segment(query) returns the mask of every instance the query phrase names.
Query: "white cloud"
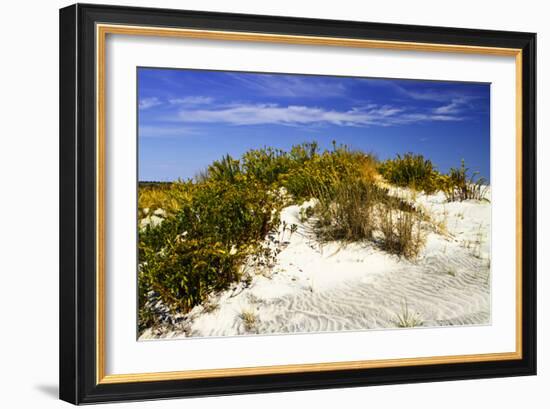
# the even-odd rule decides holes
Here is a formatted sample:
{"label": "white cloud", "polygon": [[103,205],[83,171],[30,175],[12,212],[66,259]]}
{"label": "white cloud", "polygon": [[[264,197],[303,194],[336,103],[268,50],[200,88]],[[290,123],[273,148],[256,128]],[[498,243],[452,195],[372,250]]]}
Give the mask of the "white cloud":
{"label": "white cloud", "polygon": [[211,97],[203,96],[186,96],[188,97],[181,98],[177,98],[169,99],[169,103],[171,104],[178,105],[203,105],[212,103],[215,100]]}
{"label": "white cloud", "polygon": [[345,111],[329,110],[317,107],[299,106],[295,105],[285,106],[274,104],[234,104],[230,106],[209,110],[200,109],[180,111],[178,115],[179,120],[190,123],[224,123],[234,125],[251,125],[272,124],[298,126],[303,125],[320,125],[359,126],[363,127],[372,125],[387,126],[420,122],[439,121],[454,121],[462,119],[452,115],[415,112],[409,112],[405,109],[385,105],[379,106],[372,105],[362,108],[354,108]]}
{"label": "white cloud", "polygon": [[174,125],[167,126],[161,125],[159,126],[140,126],[138,131],[139,137],[148,138],[180,137],[198,134],[198,131],[191,127],[181,126],[172,126]]}
{"label": "white cloud", "polygon": [[460,112],[464,109],[465,105],[469,105],[469,100],[463,97],[461,98],[456,98],[452,99],[450,103],[446,105],[441,106],[433,110],[435,114],[456,114]]}
{"label": "white cloud", "polygon": [[400,93],[412,99],[422,101],[434,101],[439,102],[448,101],[451,97],[446,93],[431,91],[424,91],[420,92],[416,91],[408,90],[398,85],[395,85]]}
{"label": "white cloud", "polygon": [[325,97],[334,97],[341,96],[346,94],[346,89],[343,83],[335,81],[326,81],[320,78],[314,79],[309,77],[307,81],[298,76],[284,75],[269,75],[265,74],[256,76],[247,76],[236,74],[228,74],[234,79],[238,81],[244,86],[260,94],[268,96],[287,97],[318,97],[322,95]]}
{"label": "white cloud", "polygon": [[464,119],[458,116],[437,114],[414,113],[412,114],[406,114],[399,118],[396,124],[403,124],[420,122],[447,121],[460,121]]}
{"label": "white cloud", "polygon": [[434,90],[429,90],[417,91],[409,89],[404,86],[398,84],[392,80],[373,78],[362,78],[361,81],[372,87],[386,87],[393,90],[393,91],[402,96],[413,100],[423,101],[444,102],[448,101],[453,97],[446,92],[438,92]]}
{"label": "white cloud", "polygon": [[139,104],[139,109],[145,110],[161,104],[161,101],[156,97],[150,97],[148,98],[144,98],[140,99]]}
{"label": "white cloud", "polygon": [[479,99],[479,96],[463,94],[456,91],[447,90],[427,89],[420,91],[410,89],[393,81],[367,78],[365,78],[360,80],[369,84],[369,86],[386,87],[393,89],[396,93],[413,100],[420,101],[444,103],[450,104],[454,102],[457,104],[471,105],[474,100]]}

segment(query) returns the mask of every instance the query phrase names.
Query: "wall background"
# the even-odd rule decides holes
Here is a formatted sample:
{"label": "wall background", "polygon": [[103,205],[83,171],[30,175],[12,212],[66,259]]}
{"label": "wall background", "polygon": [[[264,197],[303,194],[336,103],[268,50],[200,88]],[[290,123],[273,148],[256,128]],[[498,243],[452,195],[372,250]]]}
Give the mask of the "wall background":
{"label": "wall background", "polygon": [[[71,1],[12,1],[3,5],[0,32],[2,59],[0,66],[0,175],[2,182],[0,197],[0,377],[1,386],[0,401],[3,407],[62,407],[67,405],[57,400],[58,358],[58,59],[58,9]],[[550,359],[545,347],[550,322],[546,317],[550,302],[544,295],[550,288],[545,272],[549,265],[547,257],[549,216],[543,209],[549,206],[546,178],[550,171],[550,146],[544,136],[548,131],[548,97],[542,92],[547,85],[550,27],[547,23],[548,10],[545,3],[532,0],[514,1],[481,1],[464,0],[457,2],[395,0],[391,2],[360,2],[349,0],[334,2],[280,0],[268,2],[245,0],[224,0],[90,1],[96,3],[161,7],[381,22],[527,31],[538,32],[538,130],[539,262],[538,269],[539,375],[535,377],[498,379],[302,392],[210,398],[198,400],[175,400],[151,403],[133,403],[119,404],[111,407],[173,408],[197,404],[203,409],[222,406],[247,408],[270,407],[306,407],[312,405],[329,408],[344,405],[382,407],[438,408],[521,407],[543,408],[550,399]]]}

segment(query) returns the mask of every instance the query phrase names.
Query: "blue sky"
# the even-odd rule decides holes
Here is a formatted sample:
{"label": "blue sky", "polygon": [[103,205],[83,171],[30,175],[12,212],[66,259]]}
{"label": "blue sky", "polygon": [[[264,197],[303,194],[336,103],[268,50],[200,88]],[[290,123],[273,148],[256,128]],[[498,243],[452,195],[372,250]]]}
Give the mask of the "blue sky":
{"label": "blue sky", "polygon": [[486,178],[490,177],[490,84],[433,81],[381,79],[289,74],[270,74],[201,70],[138,68],[138,108],[139,181],[167,181],[190,178],[226,153],[239,158],[246,150],[267,146],[288,149],[294,144],[315,140],[324,148],[331,148],[332,141],[375,154],[382,160],[406,152],[419,153],[430,159],[443,172],[459,165],[463,157],[472,171],[478,171]]}

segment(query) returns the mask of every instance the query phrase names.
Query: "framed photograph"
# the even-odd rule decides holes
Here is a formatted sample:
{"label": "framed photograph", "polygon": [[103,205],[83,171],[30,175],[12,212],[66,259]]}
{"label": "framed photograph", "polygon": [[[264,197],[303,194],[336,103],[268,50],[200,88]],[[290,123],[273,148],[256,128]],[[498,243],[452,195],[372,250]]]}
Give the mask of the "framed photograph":
{"label": "framed photograph", "polygon": [[94,5],[75,5],[60,9],[60,399],[76,404],[114,401],[327,388],[536,374],[536,297],[535,34],[526,33]]}

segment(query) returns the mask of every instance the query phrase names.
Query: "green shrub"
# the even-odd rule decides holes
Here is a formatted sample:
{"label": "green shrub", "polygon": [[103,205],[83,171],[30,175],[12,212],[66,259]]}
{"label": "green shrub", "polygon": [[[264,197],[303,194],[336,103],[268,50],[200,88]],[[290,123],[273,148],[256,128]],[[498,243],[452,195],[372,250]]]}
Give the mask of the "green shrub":
{"label": "green shrub", "polygon": [[139,259],[140,263],[139,280],[140,308],[144,310],[142,315],[146,317],[147,298],[150,292],[156,294],[163,303],[174,311],[186,311],[205,300],[210,292],[225,289],[240,277],[240,267],[247,256],[259,250],[258,245],[268,232],[279,224],[278,214],[282,203],[281,199],[263,185],[255,181],[241,181],[237,183],[212,179],[198,185],[187,185],[188,196],[181,202],[177,213],[156,226],[148,226],[139,233]]}
{"label": "green shrub", "polygon": [[423,155],[416,155],[412,153],[407,153],[402,156],[398,154],[395,159],[387,160],[380,164],[379,171],[384,178],[389,182],[398,186],[410,188],[423,191],[427,194],[431,194],[440,189],[442,179],[440,174],[436,169],[430,160],[424,159]]}
{"label": "green shrub", "polygon": [[288,155],[291,161],[297,165],[301,165],[311,160],[319,155],[319,147],[317,142],[313,141],[314,142],[308,142],[297,145],[293,145]]}
{"label": "green shrub", "polygon": [[226,289],[228,285],[239,277],[239,266],[243,259],[243,253],[234,253],[222,243],[205,240],[188,240],[184,238],[178,238],[167,241],[165,250],[154,254],[152,249],[143,250],[140,274],[140,285],[142,285],[143,297],[150,291],[154,291],[167,307],[184,312],[206,299],[211,292]]}
{"label": "green shrub", "polygon": [[[235,182],[241,173],[240,165],[240,161],[232,158],[229,154],[225,154],[220,161],[215,161],[208,167],[207,174],[207,178],[214,180],[231,182]],[[199,176],[202,180],[206,180],[205,175]]]}
{"label": "green shrub", "polygon": [[465,161],[462,159],[460,168],[451,168],[445,182],[444,191],[447,201],[481,200],[484,200],[488,188],[486,179],[479,177],[479,172],[473,172],[469,178],[468,173],[469,169],[465,165]]}
{"label": "green shrub", "polygon": [[[320,191],[332,190],[341,180],[345,180],[351,178],[363,178],[366,180],[373,180],[377,174],[376,167],[376,159],[372,156],[359,151],[355,151],[351,150],[345,145],[338,146],[333,142],[333,149],[319,154],[316,153],[316,144],[311,148],[310,153],[304,161],[298,166],[294,166],[290,171],[283,179],[283,184],[289,192],[298,200],[305,200],[313,197],[317,197]],[[306,144],[302,146],[310,146]]]}
{"label": "green shrub", "polygon": [[247,176],[263,183],[268,186],[270,186],[278,182],[281,175],[286,174],[293,165],[292,161],[284,151],[269,147],[260,149],[247,151],[242,158],[243,169]]}

